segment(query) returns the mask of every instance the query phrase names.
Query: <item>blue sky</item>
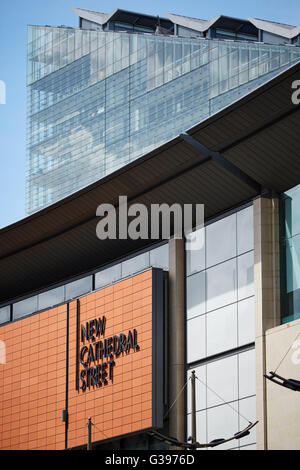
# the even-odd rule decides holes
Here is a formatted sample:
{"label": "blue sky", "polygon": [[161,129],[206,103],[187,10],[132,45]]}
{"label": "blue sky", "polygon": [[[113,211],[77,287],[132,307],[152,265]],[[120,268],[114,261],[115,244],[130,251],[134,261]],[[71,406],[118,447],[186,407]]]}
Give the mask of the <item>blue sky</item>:
{"label": "blue sky", "polygon": [[153,0],[149,3],[135,0],[34,0],[0,0],[0,79],[6,83],[6,105],[0,104],[0,172],[1,176],[0,195],[0,227],[4,227],[25,216],[25,173],[26,151],[26,36],[27,24],[78,26],[78,17],[71,11],[71,6],[106,12],[119,8],[161,16],[166,12],[208,19],[220,14],[244,18],[251,16],[300,26],[300,0],[253,0],[249,1],[235,0],[211,0],[207,1],[195,0]]}

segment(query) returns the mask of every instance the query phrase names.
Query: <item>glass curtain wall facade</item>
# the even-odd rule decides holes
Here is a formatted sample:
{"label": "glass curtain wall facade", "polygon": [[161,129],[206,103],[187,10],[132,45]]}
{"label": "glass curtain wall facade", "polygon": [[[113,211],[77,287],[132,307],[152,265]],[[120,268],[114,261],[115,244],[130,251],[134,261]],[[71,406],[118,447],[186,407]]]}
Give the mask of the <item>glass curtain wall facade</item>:
{"label": "glass curtain wall facade", "polygon": [[28,26],[28,65],[27,69],[28,101],[27,163],[26,178],[26,211],[30,214],[80,189],[112,172],[172,138],[252,90],[300,59],[300,47],[287,45],[278,46],[251,42],[196,38],[188,38],[141,33],[115,32],[105,32],[59,27]]}
{"label": "glass curtain wall facade", "polygon": [[[255,421],[256,413],[255,385],[254,312],[253,206],[252,205],[206,225],[203,231],[203,248],[197,252],[187,251],[186,280],[187,364],[187,380],[194,369],[196,373],[196,397],[197,441],[204,443],[219,438],[228,438],[247,426],[248,420]],[[255,428],[248,436],[238,441],[234,440],[217,447],[221,449],[239,448],[244,449],[255,449]],[[188,436],[191,436],[190,403],[190,380],[188,380],[187,407],[187,422]]]}
{"label": "glass curtain wall facade", "polygon": [[300,215],[299,211],[300,203],[300,185],[298,185],[282,194],[280,198],[280,233],[281,271],[281,316],[282,324],[300,318]]}

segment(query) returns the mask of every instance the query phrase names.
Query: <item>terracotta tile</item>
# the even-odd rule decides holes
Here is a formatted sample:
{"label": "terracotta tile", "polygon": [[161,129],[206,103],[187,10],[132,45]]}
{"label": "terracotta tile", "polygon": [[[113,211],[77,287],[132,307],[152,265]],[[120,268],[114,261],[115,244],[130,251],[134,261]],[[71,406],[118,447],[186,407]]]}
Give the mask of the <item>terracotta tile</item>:
{"label": "terracotta tile", "polygon": [[[70,324],[69,417],[69,441],[77,445],[86,441],[86,418],[91,414],[107,436],[112,436],[140,429],[145,427],[145,421],[151,421],[151,382],[152,378],[151,357],[151,270],[84,297],[80,301],[80,320],[82,324],[100,314],[94,311],[100,307],[105,312],[107,319],[105,337],[123,332],[128,333],[129,329],[137,328],[140,351],[132,351],[128,354],[122,354],[115,358],[114,375],[114,382],[99,388],[95,387],[84,393],[76,391],[73,384],[75,369],[76,353],[75,349],[76,337],[76,302],[70,303]],[[7,403],[1,402],[0,414],[9,423],[13,412],[7,407],[12,400],[20,399],[20,408],[17,413],[22,416],[21,421],[15,421],[18,430],[22,429],[22,440],[19,445],[15,435],[13,445],[15,449],[20,445],[25,448],[64,448],[64,425],[61,421],[61,411],[65,405],[65,355],[66,347],[65,338],[59,340],[56,333],[65,329],[66,307],[62,306],[20,321],[24,336],[20,350],[14,349],[13,344],[9,345],[8,351],[22,351],[21,361],[19,352],[12,360],[16,362],[12,375],[16,380],[5,376],[2,392],[6,391]],[[13,328],[5,328],[8,340],[12,337]],[[17,378],[21,370],[22,388]],[[39,362],[38,370],[34,363],[38,358]],[[98,431],[99,440],[105,437]],[[5,371],[0,369],[1,380]],[[129,387],[132,379],[135,387]],[[119,421],[126,417],[122,426]],[[141,418],[142,410],[145,418]],[[34,434],[38,436],[35,440]]]}

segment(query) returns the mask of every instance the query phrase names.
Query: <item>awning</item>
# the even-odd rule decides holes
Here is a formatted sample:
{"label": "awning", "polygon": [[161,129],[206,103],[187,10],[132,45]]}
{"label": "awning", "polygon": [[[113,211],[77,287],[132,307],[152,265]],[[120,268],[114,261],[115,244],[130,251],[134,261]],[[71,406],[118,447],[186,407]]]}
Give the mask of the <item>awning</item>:
{"label": "awning", "polygon": [[1,282],[0,303],[49,285],[87,272],[148,245],[150,240],[112,240],[100,241],[96,236],[96,225],[99,219],[96,215],[96,207],[102,203],[110,203],[118,207],[118,195],[127,195],[130,202],[139,202],[148,206],[152,203],[205,203],[205,218],[210,218],[220,213],[250,200],[263,192],[280,193],[300,183],[300,106],[291,103],[292,81],[300,79],[300,63],[292,67],[251,93],[187,131],[187,135],[180,136],[102,179],[62,200],[28,217],[0,230],[0,264]]}

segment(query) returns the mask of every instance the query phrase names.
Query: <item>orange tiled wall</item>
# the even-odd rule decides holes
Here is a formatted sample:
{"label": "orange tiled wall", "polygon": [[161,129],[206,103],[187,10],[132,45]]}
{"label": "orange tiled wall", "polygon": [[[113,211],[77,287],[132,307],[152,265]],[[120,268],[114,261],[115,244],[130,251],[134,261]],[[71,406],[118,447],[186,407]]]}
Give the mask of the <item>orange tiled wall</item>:
{"label": "orange tiled wall", "polygon": [[66,317],[67,307],[65,305],[20,320],[0,327],[0,340],[5,342],[6,348],[6,364],[0,364],[0,449],[63,449],[65,442],[65,426],[61,419],[61,411],[65,406],[66,328]]}
{"label": "orange tiled wall", "polygon": [[[106,326],[104,335],[101,339],[136,329],[139,350],[130,350],[129,354],[123,353],[116,357],[113,373],[113,381],[99,388],[94,386],[84,391],[75,389],[76,365],[76,301],[69,303],[69,359],[68,412],[69,416],[68,435],[68,448],[87,443],[87,420],[90,416],[93,422],[92,433],[93,442],[151,427],[152,421],[152,270],[143,273],[88,295],[80,299],[80,324],[95,318],[106,316]],[[61,420],[61,411],[65,409],[66,391],[66,368],[67,304],[0,327],[0,340],[6,343],[6,365],[0,364],[0,449],[65,449],[65,424]]]}
{"label": "orange tiled wall", "polygon": [[84,391],[75,389],[76,357],[76,302],[70,303],[70,355],[69,378],[69,415],[68,448],[87,443],[87,424],[88,417],[92,417],[92,438],[93,442],[151,427],[152,423],[152,270],[148,271],[125,280],[80,299],[80,325],[97,317],[106,316],[106,326],[103,339],[121,333],[128,334],[129,330],[137,329],[137,340],[140,350],[130,350],[129,354],[123,353],[115,359],[115,365],[113,371],[113,382],[108,381],[107,385],[99,387],[91,387]]}

